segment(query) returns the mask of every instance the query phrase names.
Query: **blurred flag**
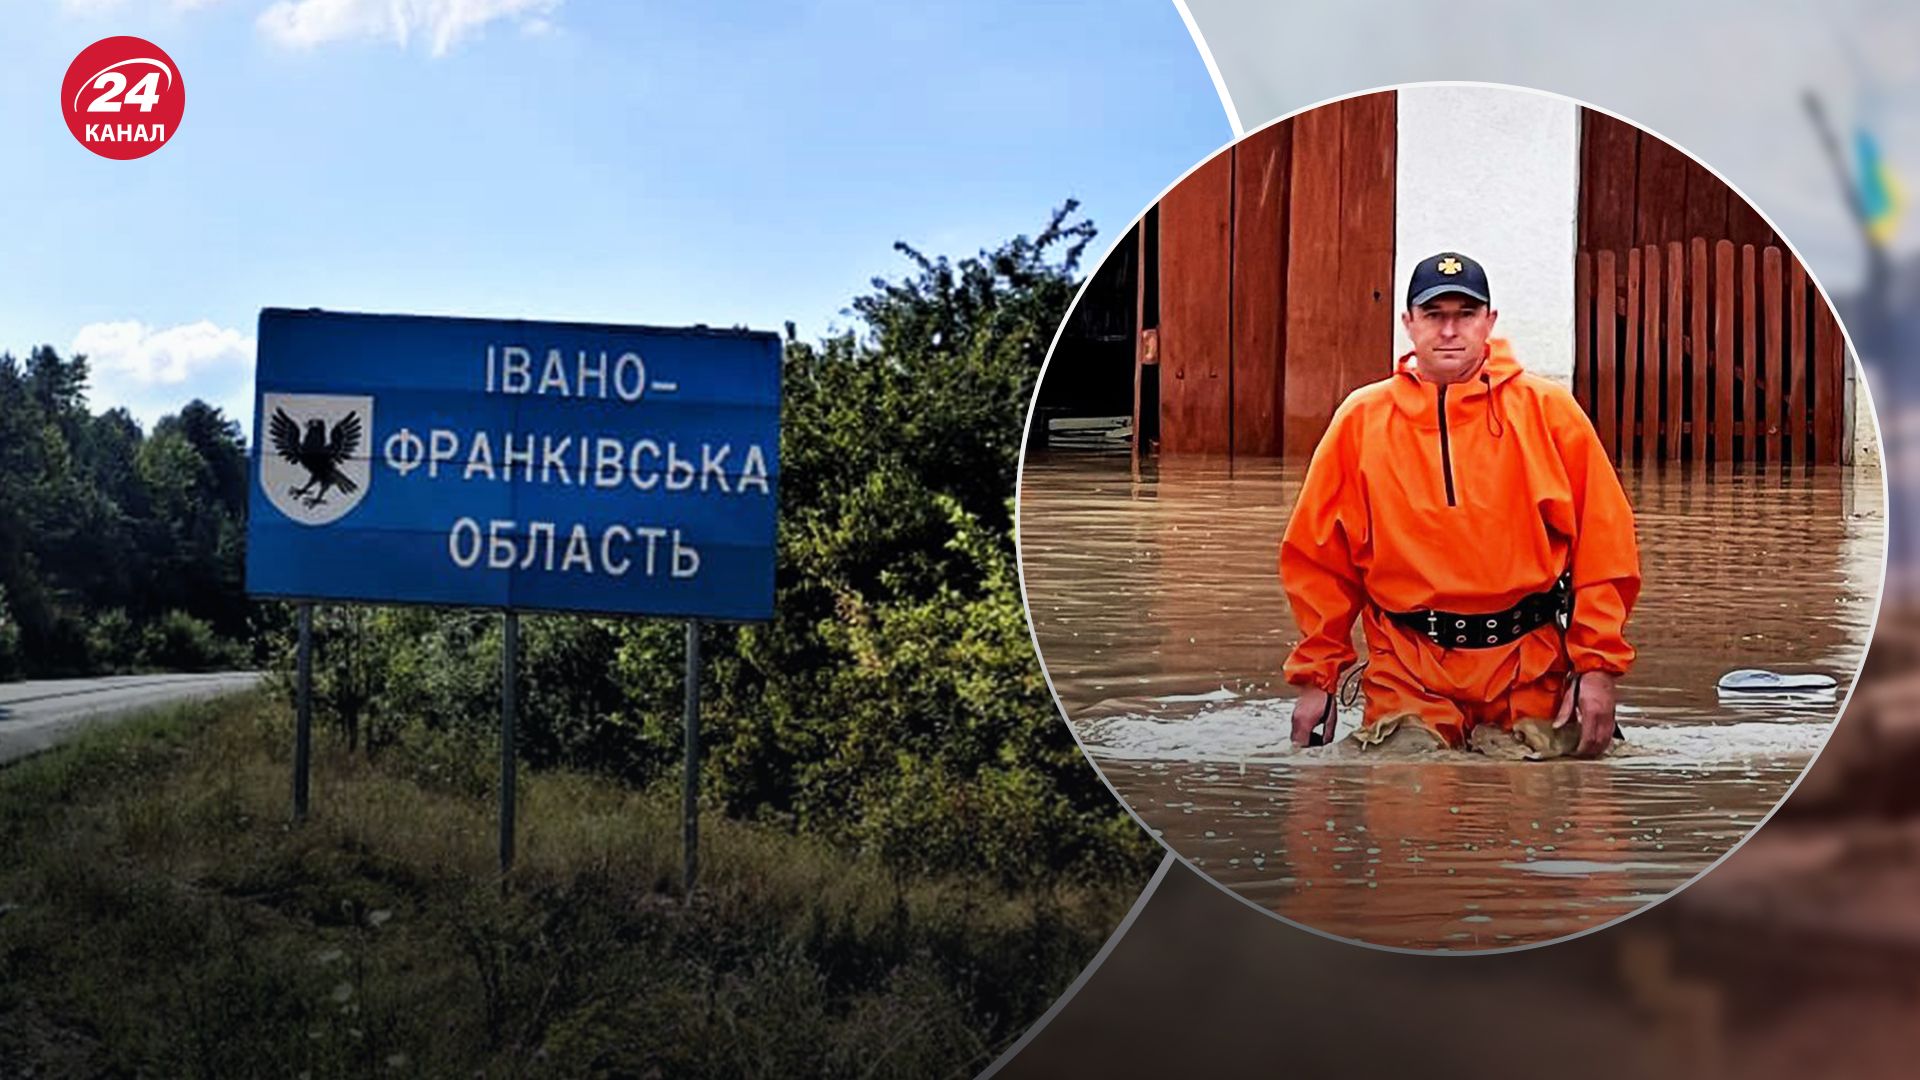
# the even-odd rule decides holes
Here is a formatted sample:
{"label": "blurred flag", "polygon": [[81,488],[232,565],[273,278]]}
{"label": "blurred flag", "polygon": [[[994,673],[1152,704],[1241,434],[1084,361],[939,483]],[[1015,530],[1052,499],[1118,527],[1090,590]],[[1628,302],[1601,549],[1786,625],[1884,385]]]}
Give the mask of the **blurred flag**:
{"label": "blurred flag", "polygon": [[1897,229],[1905,208],[1905,193],[1896,177],[1884,162],[1877,140],[1864,128],[1858,128],[1855,135],[1856,175],[1869,233],[1874,241],[1883,247],[1888,245]]}

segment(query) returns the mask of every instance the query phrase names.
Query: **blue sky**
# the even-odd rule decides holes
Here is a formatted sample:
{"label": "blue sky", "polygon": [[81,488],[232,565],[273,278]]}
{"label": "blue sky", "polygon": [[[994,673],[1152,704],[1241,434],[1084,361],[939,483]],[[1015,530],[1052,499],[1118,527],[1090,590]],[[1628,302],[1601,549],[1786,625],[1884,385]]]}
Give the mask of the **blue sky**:
{"label": "blue sky", "polygon": [[[1162,1],[625,4],[596,0],[22,0],[10,4],[0,44],[0,242],[10,269],[0,293],[0,348],[19,354],[38,342],[94,355],[96,408],[127,404],[145,423],[199,395],[245,419],[256,312],[267,305],[779,329],[790,318],[807,338],[826,332],[873,275],[901,272],[893,241],[960,255],[1040,225],[1050,207],[1073,195],[1102,228],[1101,249],[1172,179],[1232,135],[1203,64],[1172,4]],[[87,43],[116,33],[147,37],[171,54],[184,77],[188,104],[177,137],[156,154],[128,163],[94,157],[69,136],[56,103],[65,67]]]}

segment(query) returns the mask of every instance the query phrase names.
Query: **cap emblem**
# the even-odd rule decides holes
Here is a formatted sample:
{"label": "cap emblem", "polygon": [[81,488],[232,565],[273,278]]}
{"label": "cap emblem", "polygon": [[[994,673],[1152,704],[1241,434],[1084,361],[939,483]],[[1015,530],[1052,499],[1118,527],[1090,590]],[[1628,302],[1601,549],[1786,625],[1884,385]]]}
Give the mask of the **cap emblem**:
{"label": "cap emblem", "polygon": [[1448,275],[1458,274],[1463,268],[1462,262],[1450,255],[1438,261],[1436,268],[1439,272]]}

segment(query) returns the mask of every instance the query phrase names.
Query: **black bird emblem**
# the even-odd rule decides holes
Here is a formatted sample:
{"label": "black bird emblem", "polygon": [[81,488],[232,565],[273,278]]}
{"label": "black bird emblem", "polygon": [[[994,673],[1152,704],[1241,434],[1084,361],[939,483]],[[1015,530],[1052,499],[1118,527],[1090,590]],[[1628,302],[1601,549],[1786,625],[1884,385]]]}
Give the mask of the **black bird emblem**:
{"label": "black bird emblem", "polygon": [[362,431],[357,413],[351,412],[334,425],[330,434],[322,419],[308,419],[303,438],[299,425],[277,406],[270,423],[270,436],[275,450],[282,458],[307,470],[309,478],[306,484],[288,490],[288,494],[300,499],[305,507],[310,509],[323,504],[330,488],[351,494],[358,485],[339,468],[358,449]]}

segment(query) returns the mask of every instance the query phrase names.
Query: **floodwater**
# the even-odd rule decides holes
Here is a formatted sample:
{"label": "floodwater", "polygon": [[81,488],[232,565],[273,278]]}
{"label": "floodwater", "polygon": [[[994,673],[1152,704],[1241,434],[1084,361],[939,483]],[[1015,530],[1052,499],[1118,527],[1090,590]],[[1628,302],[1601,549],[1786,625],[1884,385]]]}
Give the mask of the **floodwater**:
{"label": "floodwater", "polygon": [[[1289,746],[1291,694],[1279,667],[1298,636],[1276,574],[1277,549],[1304,466],[1268,460],[1172,459],[1133,467],[1125,454],[1056,452],[1028,456],[1020,496],[1020,546],[1027,601],[1049,677],[1080,742],[1113,787],[1160,838],[1226,887],[1290,919],[1339,936],[1396,947],[1474,951],[1544,941],[1596,927],[1663,897],[1706,869],[1770,813],[1825,741],[1866,650],[1881,581],[1886,514],[1878,469],[1837,467],[1759,476],[1645,468],[1622,477],[1636,515],[1645,585],[1627,632],[1640,655],[1620,694],[1627,742],[1602,761],[1496,762],[1469,753],[1416,761],[1344,762]],[[1823,699],[1722,702],[1715,687],[1721,675],[1738,667],[1830,675],[1840,685]]]}

